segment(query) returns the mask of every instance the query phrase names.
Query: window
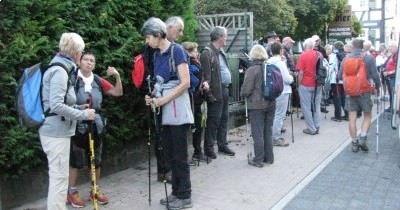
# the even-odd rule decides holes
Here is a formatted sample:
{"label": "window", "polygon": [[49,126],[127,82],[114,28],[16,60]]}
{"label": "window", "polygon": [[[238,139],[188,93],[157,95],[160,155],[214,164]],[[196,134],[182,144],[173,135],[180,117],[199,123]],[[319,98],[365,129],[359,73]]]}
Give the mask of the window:
{"label": "window", "polygon": [[369,8],[374,9],[377,7],[377,3],[376,0],[369,0]]}

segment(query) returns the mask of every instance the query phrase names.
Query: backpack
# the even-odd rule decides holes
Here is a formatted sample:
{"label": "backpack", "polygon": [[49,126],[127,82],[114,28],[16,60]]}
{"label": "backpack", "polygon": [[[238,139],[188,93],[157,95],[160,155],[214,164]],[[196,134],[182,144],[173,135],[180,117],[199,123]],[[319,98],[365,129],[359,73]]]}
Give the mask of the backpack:
{"label": "backpack", "polygon": [[131,73],[131,78],[134,85],[137,89],[140,89],[142,87],[145,76],[144,57],[144,55],[142,54],[138,54],[140,55],[135,56],[133,60],[133,65]]}
{"label": "backpack", "polygon": [[[195,74],[198,73],[193,69],[190,68],[190,59],[188,55],[186,54],[187,55],[188,63],[190,84],[189,91],[191,91],[193,93],[199,85],[200,83],[199,77],[198,79]],[[175,45],[177,44],[173,43],[172,42],[171,47],[169,59],[169,66],[170,72],[177,72],[177,69],[175,61],[174,53]],[[166,80],[165,82],[167,82]]]}
{"label": "backpack", "polygon": [[[75,75],[71,75],[71,79],[73,87],[74,87],[75,92],[76,94],[79,90],[80,86],[80,79],[79,79],[77,74],[73,74]],[[99,87],[100,90],[102,94],[104,94],[104,90],[103,89],[101,80],[102,78],[98,75],[94,73],[93,72],[93,77],[94,81]]]}
{"label": "backpack", "polygon": [[349,96],[359,96],[364,93],[370,92],[374,89],[373,88],[369,82],[368,79],[366,66],[363,57],[349,57],[344,59],[343,64],[343,74],[342,76],[343,80],[344,92]]}
{"label": "backpack", "polygon": [[[60,66],[66,71],[69,77],[68,68],[64,64],[60,63],[54,63],[47,65],[43,65],[39,63],[25,69],[20,79],[16,95],[16,110],[18,114],[20,123],[28,127],[33,128],[39,128],[44,121],[46,116],[56,115],[48,112],[50,110],[43,111],[42,92],[42,81],[44,73],[51,67],[56,66]],[[67,94],[69,87],[67,87]],[[71,84],[68,82],[68,86]],[[64,101],[66,98],[65,94]]]}
{"label": "backpack", "polygon": [[327,76],[327,69],[325,65],[324,64],[323,60],[324,58],[321,53],[317,52],[318,56],[318,58],[316,68],[316,86],[326,85],[325,84],[325,83]]}
{"label": "backpack", "polygon": [[261,66],[261,69],[263,73],[263,79],[262,86],[261,88],[264,99],[272,101],[273,100],[274,100],[282,93],[283,89],[283,79],[280,70],[276,65],[267,63]]}

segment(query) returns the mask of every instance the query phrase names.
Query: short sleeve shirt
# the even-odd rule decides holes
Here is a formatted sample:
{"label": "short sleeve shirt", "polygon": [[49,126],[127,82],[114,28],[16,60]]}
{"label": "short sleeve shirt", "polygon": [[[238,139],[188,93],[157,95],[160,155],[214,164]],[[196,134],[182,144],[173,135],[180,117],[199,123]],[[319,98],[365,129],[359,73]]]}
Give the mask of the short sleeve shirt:
{"label": "short sleeve shirt", "polygon": [[315,87],[316,83],[315,72],[316,74],[316,67],[318,56],[318,55],[317,51],[313,50],[307,50],[302,53],[299,58],[296,66],[296,70],[303,71],[303,78],[301,82],[301,85],[308,87]]}
{"label": "short sleeve shirt", "polygon": [[[154,72],[156,76],[160,76],[164,79],[164,83],[170,80],[178,80],[178,77],[177,72],[175,72],[171,69],[169,64],[170,60],[171,53],[174,53],[174,58],[176,67],[183,63],[187,63],[187,56],[181,45],[175,43],[171,43],[169,47],[165,52],[161,53],[159,49],[155,51],[154,62]],[[174,46],[174,52],[171,52],[171,48],[173,44]]]}

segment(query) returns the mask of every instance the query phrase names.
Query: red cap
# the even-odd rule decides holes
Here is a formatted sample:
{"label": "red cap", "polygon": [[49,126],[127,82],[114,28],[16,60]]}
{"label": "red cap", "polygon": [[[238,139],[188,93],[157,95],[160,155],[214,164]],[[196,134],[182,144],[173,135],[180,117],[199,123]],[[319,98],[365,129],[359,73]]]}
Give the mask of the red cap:
{"label": "red cap", "polygon": [[282,41],[283,42],[288,42],[295,43],[295,41],[290,37],[284,37]]}

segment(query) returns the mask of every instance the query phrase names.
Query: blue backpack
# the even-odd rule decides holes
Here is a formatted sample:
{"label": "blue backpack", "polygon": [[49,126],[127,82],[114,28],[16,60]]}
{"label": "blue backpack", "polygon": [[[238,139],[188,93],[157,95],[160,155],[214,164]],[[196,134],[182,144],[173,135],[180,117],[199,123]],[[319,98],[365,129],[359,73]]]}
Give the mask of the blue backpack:
{"label": "blue backpack", "polygon": [[283,90],[283,81],[282,76],[280,70],[276,65],[267,63],[261,66],[263,74],[262,91],[262,92],[264,99],[271,101],[275,100],[278,96],[279,97]]}
{"label": "blue backpack", "polygon": [[42,95],[42,82],[43,76],[46,70],[53,66],[61,66],[68,74],[68,69],[64,64],[60,63],[53,63],[49,65],[43,65],[39,63],[35,65],[25,69],[19,83],[16,96],[16,109],[19,117],[20,123],[28,127],[33,128],[39,128],[42,124],[44,122],[45,116],[55,115],[53,114],[49,114],[49,110],[45,111],[43,110]]}

